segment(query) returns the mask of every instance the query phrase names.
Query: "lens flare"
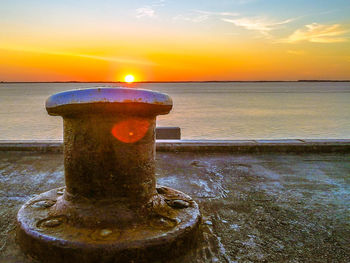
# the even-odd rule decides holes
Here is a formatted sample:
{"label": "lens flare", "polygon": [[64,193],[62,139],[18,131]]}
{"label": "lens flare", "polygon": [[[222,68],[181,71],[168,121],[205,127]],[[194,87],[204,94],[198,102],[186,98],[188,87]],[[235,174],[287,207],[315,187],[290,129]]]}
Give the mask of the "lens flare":
{"label": "lens flare", "polygon": [[111,132],[114,137],[120,141],[126,143],[134,143],[140,140],[144,137],[148,130],[150,125],[148,121],[144,119],[140,118],[134,118],[126,120],[125,120],[115,124],[112,128]]}

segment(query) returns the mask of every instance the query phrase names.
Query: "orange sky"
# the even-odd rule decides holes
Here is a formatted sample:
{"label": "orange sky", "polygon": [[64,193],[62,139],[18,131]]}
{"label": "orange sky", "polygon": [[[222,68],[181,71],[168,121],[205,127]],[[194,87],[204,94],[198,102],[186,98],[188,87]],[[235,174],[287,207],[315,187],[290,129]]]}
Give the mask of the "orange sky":
{"label": "orange sky", "polygon": [[[87,7],[81,4],[70,6],[66,0],[61,3],[49,4],[44,1],[38,1],[36,6],[31,5],[26,1],[15,1],[18,5],[9,3],[0,6],[0,81],[122,81],[127,74],[133,74],[138,81],[271,80],[326,79],[350,79],[350,47],[349,38],[350,20],[346,14],[350,9],[346,1],[335,1],[334,7],[318,5],[316,10],[311,4],[304,6],[303,13],[297,5],[287,6],[281,3],[271,11],[268,6],[259,8],[259,0],[240,0],[231,5],[213,6],[205,1],[203,6],[198,7],[191,1],[187,4],[176,4],[166,1],[142,1],[121,7],[105,0],[101,5],[94,1],[87,1]],[[291,8],[283,14],[278,9]]]}

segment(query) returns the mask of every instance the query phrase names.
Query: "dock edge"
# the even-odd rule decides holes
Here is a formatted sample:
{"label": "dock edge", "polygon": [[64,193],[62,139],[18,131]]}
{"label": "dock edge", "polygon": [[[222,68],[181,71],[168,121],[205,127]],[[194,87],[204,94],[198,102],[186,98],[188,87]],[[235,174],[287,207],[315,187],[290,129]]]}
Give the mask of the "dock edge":
{"label": "dock edge", "polygon": [[[338,152],[346,153],[350,152],[350,139],[285,139],[281,140],[156,140],[156,150],[162,152],[220,152],[243,153],[266,153],[270,152],[285,153],[340,153]],[[63,151],[63,144],[62,140],[0,140],[0,151],[23,151],[46,152],[55,152],[59,153]]]}

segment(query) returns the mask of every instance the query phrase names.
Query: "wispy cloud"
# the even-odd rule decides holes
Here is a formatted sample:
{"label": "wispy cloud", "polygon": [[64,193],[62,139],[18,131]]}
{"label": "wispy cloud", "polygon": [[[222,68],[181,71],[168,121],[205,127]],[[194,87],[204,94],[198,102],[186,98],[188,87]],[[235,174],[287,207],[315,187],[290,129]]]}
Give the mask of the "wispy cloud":
{"label": "wispy cloud", "polygon": [[136,9],[136,17],[139,18],[145,17],[152,18],[156,17],[156,9],[165,5],[165,0],[155,0],[149,5],[141,7]]}
{"label": "wispy cloud", "polygon": [[151,5],[151,6],[156,7],[161,7],[165,5],[165,0],[156,0],[158,1],[154,1]]}
{"label": "wispy cloud", "polygon": [[[290,23],[298,18],[291,18],[283,20],[278,21],[274,20],[264,17],[243,17],[240,13],[234,12],[226,12],[228,11],[217,12],[202,10],[193,10],[190,14],[184,15],[185,14],[180,14],[174,17],[173,16],[173,20],[179,20],[188,21],[196,23],[204,22],[210,18],[216,19],[222,21],[233,24],[238,27],[244,28],[248,30],[255,31],[266,38],[274,38],[270,32],[279,28],[284,25]],[[236,35],[236,33],[228,33],[231,35]]]}
{"label": "wispy cloud", "polygon": [[153,65],[157,63],[145,60],[128,58],[120,57],[116,57],[110,56],[112,57],[94,55],[78,53],[63,52],[57,51],[48,51],[32,49],[19,47],[14,47],[0,46],[0,49],[12,51],[23,52],[27,52],[41,54],[49,55],[62,56],[77,57],[90,59],[95,60],[97,60],[113,62],[129,64],[148,65]]}
{"label": "wispy cloud", "polygon": [[136,9],[136,16],[137,18],[148,17],[154,17],[155,15],[155,11],[152,7],[148,6],[147,7],[143,7],[139,8]]}
{"label": "wispy cloud", "polygon": [[113,62],[130,64],[149,65],[154,65],[155,63],[148,61],[143,60],[126,58],[118,57],[109,57],[92,55],[82,54],[65,53],[61,53],[55,52],[57,53],[52,53],[54,54],[61,55],[72,56],[88,58],[92,59],[108,61]]}
{"label": "wispy cloud", "polygon": [[174,22],[175,21],[179,21],[179,20],[192,22],[197,23],[199,23],[204,21],[208,19],[210,17],[207,15],[202,15],[188,16],[180,14],[173,17]]}
{"label": "wispy cloud", "polygon": [[293,55],[304,55],[306,52],[303,50],[288,50],[287,53]]}
{"label": "wispy cloud", "polygon": [[234,19],[230,18],[221,18],[221,20],[226,22],[231,23],[239,27],[242,27],[248,30],[252,30],[260,32],[262,34],[267,35],[269,31],[271,31],[277,29],[279,25],[280,26],[291,22],[296,19],[288,19],[280,21],[275,21],[269,20],[265,18],[259,18],[261,17],[255,18],[244,17],[242,18],[238,18]]}
{"label": "wispy cloud", "polygon": [[216,12],[200,10],[196,10],[194,11],[200,14],[205,14],[209,16],[211,15],[212,16],[239,16],[240,14],[236,12]]}
{"label": "wispy cloud", "polygon": [[229,12],[216,12],[200,10],[193,10],[192,13],[185,15],[181,14],[174,17],[172,18],[175,20],[179,20],[188,21],[196,23],[202,22],[207,20],[211,17],[234,17],[239,15],[239,13]]}
{"label": "wispy cloud", "polygon": [[302,41],[306,41],[318,43],[331,43],[344,42],[349,40],[343,36],[349,31],[342,28],[340,24],[326,25],[316,23],[312,23],[304,26],[303,28],[297,30],[286,39],[279,41],[282,42],[294,43]]}

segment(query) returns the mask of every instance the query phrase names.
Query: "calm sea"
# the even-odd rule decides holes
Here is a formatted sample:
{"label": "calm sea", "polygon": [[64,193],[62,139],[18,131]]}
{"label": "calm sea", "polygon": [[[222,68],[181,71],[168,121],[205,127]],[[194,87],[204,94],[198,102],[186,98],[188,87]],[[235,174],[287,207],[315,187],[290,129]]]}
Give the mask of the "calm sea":
{"label": "calm sea", "polygon": [[[314,82],[266,82],[264,83],[176,83],[136,84],[132,86],[168,93],[173,99],[174,105],[172,112],[168,115],[158,117],[158,126],[177,126],[181,127],[183,139],[270,139],[293,138],[350,138],[350,82],[324,82],[320,83]],[[122,86],[118,84],[81,83],[77,84],[37,83],[10,84],[2,83],[0,87],[0,140],[62,139],[62,121],[60,117],[48,116],[44,107],[46,98],[52,94],[65,90],[101,86]]]}

